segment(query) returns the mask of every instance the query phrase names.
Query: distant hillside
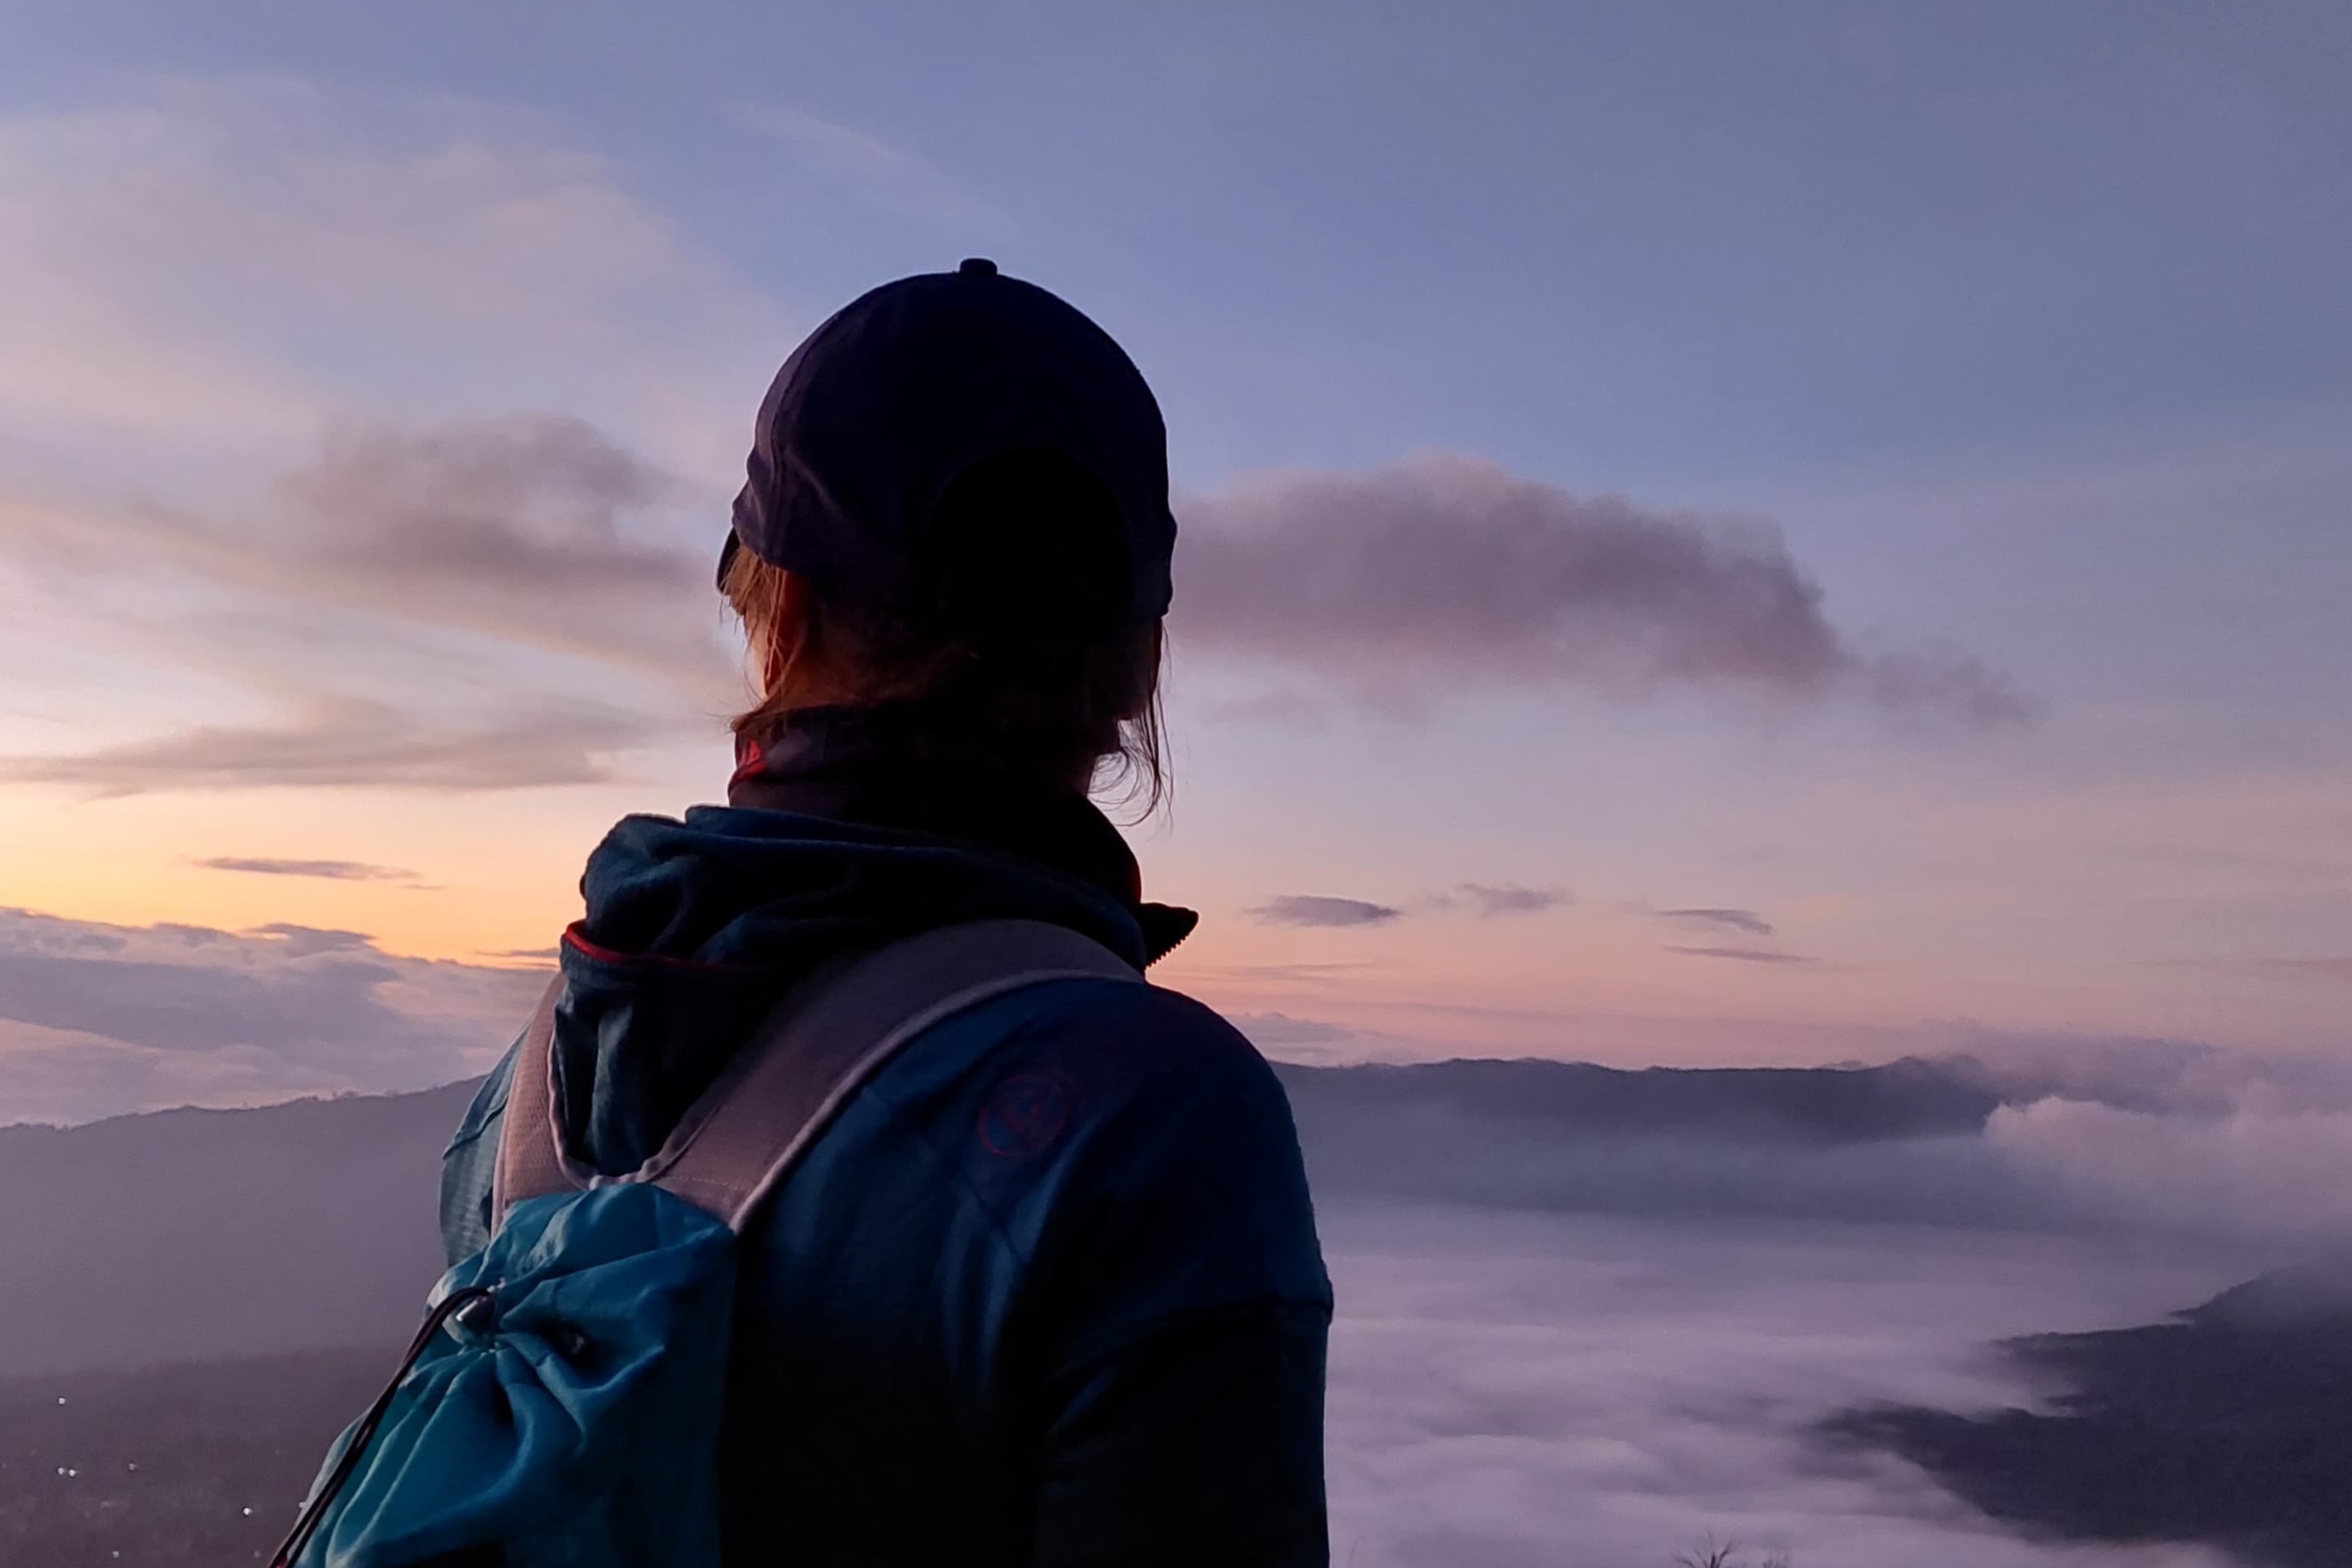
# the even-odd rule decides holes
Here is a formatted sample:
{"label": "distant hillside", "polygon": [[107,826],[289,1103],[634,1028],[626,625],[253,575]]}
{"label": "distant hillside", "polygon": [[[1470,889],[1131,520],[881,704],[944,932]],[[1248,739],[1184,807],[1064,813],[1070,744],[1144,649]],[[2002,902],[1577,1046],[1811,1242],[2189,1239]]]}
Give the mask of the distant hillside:
{"label": "distant hillside", "polygon": [[169,1568],[212,1568],[260,1561],[285,1535],[333,1436],[372,1401],[396,1361],[396,1349],[310,1352],[107,1373],[87,1372],[0,1381],[0,1561],[16,1568],[120,1568],[127,1563]]}
{"label": "distant hillside", "polygon": [[[434,1219],[438,1155],[473,1087],[462,1083],[419,1094],[292,1103],[246,1111],[163,1111],[68,1129],[0,1128],[0,1374],[398,1342],[441,1265]],[[1364,1193],[1483,1203],[1612,1208],[1656,1205],[1875,1213],[1890,1184],[1855,1179],[1842,1161],[1896,1141],[1974,1133],[1997,1102],[1993,1093],[1929,1062],[1848,1069],[1620,1069],[1545,1061],[1454,1061],[1419,1067],[1282,1068],[1318,1189],[1328,1197]]]}
{"label": "distant hillside", "polygon": [[1536,1059],[1459,1059],[1424,1064],[1326,1068],[1278,1065],[1302,1127],[1392,1116],[1450,1115],[1508,1124],[1539,1124],[1548,1133],[1615,1137],[1705,1134],[1739,1141],[1823,1145],[1976,1132],[2002,1100],[1975,1068],[1906,1058],[1879,1067],[1790,1068],[1621,1068]]}
{"label": "distant hillside", "polygon": [[246,1111],[179,1110],[127,1117],[69,1129],[18,1126],[0,1130],[0,1374],[348,1345],[394,1344],[412,1331],[423,1294],[441,1270],[435,1215],[437,1157],[472,1091],[461,1084],[412,1095],[296,1102]]}
{"label": "distant hillside", "polygon": [[1643,1214],[1690,1213],[2016,1224],[2032,1205],[1982,1160],[1977,1136],[2003,1098],[1974,1064],[1907,1059],[1868,1068],[1627,1069],[1538,1060],[1460,1060],[1406,1066],[1282,1067],[1316,1192],[1328,1197],[1366,1194],[1514,1207]]}
{"label": "distant hillside", "polygon": [[2352,1265],[2339,1259],[2263,1276],[2164,1322],[2114,1331],[2028,1336],[2003,1350],[2052,1394],[2048,1409],[1964,1413],[1906,1405],[1853,1409],[1825,1425],[1832,1441],[1887,1450],[1913,1461],[1988,1515],[2042,1535],[2096,1542],[2204,1542],[2263,1568],[2338,1568],[2352,1557]]}

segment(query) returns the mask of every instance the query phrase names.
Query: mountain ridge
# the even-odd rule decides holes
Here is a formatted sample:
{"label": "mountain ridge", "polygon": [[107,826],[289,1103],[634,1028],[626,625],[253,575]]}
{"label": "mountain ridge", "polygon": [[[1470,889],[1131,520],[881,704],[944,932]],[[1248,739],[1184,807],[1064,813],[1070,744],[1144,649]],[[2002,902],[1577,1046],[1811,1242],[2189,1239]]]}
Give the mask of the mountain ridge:
{"label": "mountain ridge", "polygon": [[[436,1222],[437,1159],[478,1079],[412,1093],[301,1098],[256,1109],[152,1110],[63,1128],[30,1123],[0,1128],[0,1183],[19,1199],[0,1212],[0,1374],[396,1342],[412,1328],[418,1301],[443,1268]],[[1882,1217],[1889,1184],[1855,1179],[1850,1167],[1877,1149],[1937,1149],[1979,1128],[2000,1099],[1963,1072],[1915,1058],[1867,1068],[1626,1069],[1538,1059],[1450,1061],[1402,1067],[1276,1067],[1289,1093],[1317,1192],[1536,1207],[1685,1207]],[[1735,1166],[1729,1177],[1688,1154],[1702,1146]]]}

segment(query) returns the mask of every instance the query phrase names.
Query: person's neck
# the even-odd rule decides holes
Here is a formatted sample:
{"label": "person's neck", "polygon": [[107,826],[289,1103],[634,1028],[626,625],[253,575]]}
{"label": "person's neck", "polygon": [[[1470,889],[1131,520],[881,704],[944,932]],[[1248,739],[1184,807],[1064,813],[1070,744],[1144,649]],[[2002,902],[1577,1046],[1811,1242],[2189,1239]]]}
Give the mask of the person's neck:
{"label": "person's neck", "polygon": [[1087,797],[1085,783],[1052,768],[1024,764],[967,727],[919,701],[795,709],[754,736],[738,738],[738,765],[729,789],[730,804],[940,835],[1006,850],[1067,870],[1134,903],[1139,900],[1139,872],[1121,837]]}

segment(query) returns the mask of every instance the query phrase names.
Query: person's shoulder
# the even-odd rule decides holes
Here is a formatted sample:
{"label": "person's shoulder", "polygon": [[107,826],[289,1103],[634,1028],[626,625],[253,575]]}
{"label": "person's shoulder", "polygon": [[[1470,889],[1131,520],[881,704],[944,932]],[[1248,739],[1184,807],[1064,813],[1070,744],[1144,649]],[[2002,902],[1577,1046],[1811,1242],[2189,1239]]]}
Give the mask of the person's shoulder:
{"label": "person's shoulder", "polygon": [[1182,992],[1150,981],[1105,979],[1049,982],[1039,988],[1056,1014],[1127,1027],[1155,1040],[1165,1040],[1172,1048],[1236,1052],[1255,1058],[1258,1054],[1244,1036],[1214,1009]]}
{"label": "person's shoulder", "polygon": [[1023,1031],[1035,1046],[1064,1044],[1082,1051],[1109,1077],[1127,1079],[1134,1089],[1163,1094],[1179,1089],[1287,1102],[1275,1071],[1252,1042],[1215,1010],[1180,991],[1157,984],[1108,980],[1067,980],[1041,984]]}
{"label": "person's shoulder", "polygon": [[1087,979],[1038,987],[1034,1007],[989,1075],[994,1085],[978,1120],[978,1146],[992,1155],[1035,1147],[1042,1160],[1026,1176],[999,1158],[981,1163],[974,1190],[1013,1197],[1007,1213],[1039,1202],[1035,1252],[1061,1285],[1094,1303],[1069,1329],[1072,1353],[1132,1339],[1167,1322],[1255,1303],[1289,1302],[1328,1312],[1329,1300],[1302,1156],[1287,1098],[1271,1066],[1238,1029],[1200,1001],[1161,986]]}
{"label": "person's shoulder", "polygon": [[1289,1190],[1302,1180],[1297,1132],[1286,1091],[1269,1063],[1242,1033],[1213,1009],[1177,990],[1129,982],[1079,980],[1041,985],[1029,1013],[997,1060],[996,1075],[1069,1097],[1073,1159],[1123,1172],[1122,1182],[1154,1168],[1170,1180],[1192,1181],[1210,1171],[1218,1184],[1246,1173],[1273,1190]]}

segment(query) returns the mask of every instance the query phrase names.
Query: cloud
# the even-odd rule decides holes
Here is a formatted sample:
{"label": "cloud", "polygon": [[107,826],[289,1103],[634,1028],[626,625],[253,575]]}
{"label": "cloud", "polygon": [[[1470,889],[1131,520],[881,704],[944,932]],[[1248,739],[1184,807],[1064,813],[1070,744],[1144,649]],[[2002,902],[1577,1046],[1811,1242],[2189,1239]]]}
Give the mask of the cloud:
{"label": "cloud", "polygon": [[1400,919],[1404,912],[1398,908],[1354,899],[1311,895],[1279,896],[1247,911],[1265,923],[1308,927],[1359,927],[1382,924]]}
{"label": "cloud", "polygon": [[1770,950],[1735,946],[1688,946],[1669,944],[1666,951],[1680,954],[1771,965],[1789,965],[1810,964],[1817,961],[1810,957]]}
{"label": "cloud", "polygon": [[[656,524],[663,507],[680,497],[679,482],[581,419],[555,415],[516,415],[415,426],[347,420],[330,426],[309,455],[243,505],[201,510],[149,500],[111,509],[0,510],[0,549],[90,578],[130,578],[159,572],[231,597],[241,612],[315,629],[322,607],[362,614],[341,618],[323,653],[356,653],[386,640],[388,626],[438,628],[588,659],[698,691],[729,665],[719,637],[724,616],[709,578],[719,530],[707,552],[680,547]],[[224,637],[219,621],[194,619],[176,627],[191,653]]]}
{"label": "cloud", "polygon": [[704,555],[634,534],[624,523],[673,492],[674,481],[582,420],[552,415],[464,421],[415,429],[349,424],[329,433],[313,459],[277,481],[286,515],[239,562],[239,574],[299,593],[697,680],[723,665],[715,634],[721,619],[709,575],[717,543]]}
{"label": "cloud", "polygon": [[2240,1108],[2295,1107],[2352,1113],[2352,1073],[2330,1056],[2265,1056],[2176,1038],[2000,1032],[1971,1024],[1955,1024],[1935,1030],[1938,1054],[1957,1068],[1978,1075],[2012,1104],[2055,1099],[2093,1103],[2127,1111],[2210,1120],[2225,1117]]}
{"label": "cloud", "polygon": [[1643,510],[1618,498],[1580,499],[1472,458],[1434,455],[1362,474],[1302,473],[1252,479],[1184,505],[1175,626],[1189,646],[1295,665],[1375,701],[1417,697],[1427,687],[1466,680],[1522,689],[1570,683],[1630,696],[1676,684],[1733,684],[1805,700],[1847,691],[1891,710],[1942,716],[1979,727],[2024,720],[2032,705],[2004,679],[1973,659],[1919,651],[1864,652],[1826,617],[1821,591],[1772,531]]}
{"label": "cloud", "polygon": [[164,443],[299,438],[356,384],[370,388],[370,405],[425,386],[417,405],[447,408],[453,388],[419,369],[464,363],[467,398],[545,407],[556,396],[677,405],[733,373],[778,331],[772,308],[684,245],[667,217],[635,198],[624,171],[598,156],[544,143],[509,110],[443,92],[417,97],[254,75],[219,81],[145,79],[134,95],[85,110],[0,116],[0,404],[19,431],[93,429]]}
{"label": "cloud", "polygon": [[[1426,912],[1466,909],[1486,919],[1538,913],[1574,902],[1567,888],[1462,883],[1450,892],[1429,895],[1413,900],[1410,909]],[[1247,911],[1267,923],[1306,926],[1344,927],[1379,924],[1406,917],[1408,909],[1352,899],[1302,895],[1276,898]]]}
{"label": "cloud", "polygon": [[285,858],[249,857],[215,857],[193,862],[202,868],[249,874],[331,880],[413,882],[417,879],[413,870],[348,860]]}
{"label": "cloud", "polygon": [[1227,1015],[1227,1021],[1260,1047],[1272,1049],[1287,1047],[1330,1045],[1355,1038],[1356,1030],[1317,1020],[1296,1017],[1278,1012]]}
{"label": "cloud", "polygon": [[0,1122],[32,1120],[75,1121],[176,1103],[247,1104],[315,1092],[415,1089],[483,1070],[510,1041],[544,980],[529,972],[405,958],[383,952],[363,933],[276,923],[240,932],[184,925],[118,926],[0,909]]}
{"label": "cloud", "polygon": [[[34,576],[20,635],[139,698],[63,716],[48,757],[12,759],[0,773],[121,790],[342,781],[457,789],[601,778],[614,744],[707,732],[737,688],[722,610],[708,582],[725,501],[677,477],[719,443],[718,395],[788,334],[772,304],[689,248],[606,160],[541,143],[536,128],[495,106],[261,79],[143,82],[135,100],[77,112],[0,116],[0,230],[24,238],[0,257],[0,405],[24,439],[0,458],[0,553]],[[369,752],[368,727],[414,748],[414,763]],[[454,394],[441,372],[461,361],[473,369]],[[498,731],[513,732],[512,758],[496,756]]]}
{"label": "cloud", "polygon": [[2256,960],[2255,964],[2264,972],[2324,981],[2352,982],[2352,956],[2343,957],[2284,957]]}
{"label": "cloud", "polygon": [[81,786],[104,798],[174,790],[227,790],[279,787],[386,787],[428,791],[497,790],[603,782],[612,777],[611,754],[647,743],[659,731],[651,722],[621,710],[554,705],[465,723],[371,701],[320,700],[294,722],[276,727],[209,726],[78,755],[0,759],[0,780]]}
{"label": "cloud", "polygon": [[1738,931],[1756,936],[1769,937],[1775,934],[1774,927],[1756,911],[1739,909],[1699,908],[1660,910],[1655,914],[1661,920],[1685,922]]}
{"label": "cloud", "polygon": [[1458,900],[1470,905],[1480,915],[1490,918],[1541,912],[1574,902],[1570,889],[1559,887],[1534,888],[1513,884],[1493,885],[1463,882],[1445,901]]}
{"label": "cloud", "polygon": [[2292,1258],[2309,1248],[2352,1248],[2352,1068],[2329,1058],[2266,1058],[2186,1042],[1979,1035],[1970,1056],[1905,1059],[1869,1068],[1616,1068],[1534,1060],[1281,1068],[1318,1193],[1553,1211],[1949,1225],[2159,1241]]}
{"label": "cloud", "polygon": [[964,182],[917,154],[871,134],[788,106],[770,104],[749,107],[735,114],[738,124],[779,142],[809,172],[838,183],[856,198],[883,212],[930,227],[979,238],[1002,239],[1017,234],[1017,223]]}
{"label": "cloud", "polygon": [[1451,1206],[1324,1204],[1318,1215],[1339,1307],[1332,1332],[1328,1419],[1333,1561],[1368,1568],[1606,1568],[1664,1563],[1706,1535],[1748,1542],[1748,1563],[1780,1550],[1795,1564],[1858,1568],[1891,1563],[1974,1568],[2225,1568],[2221,1554],[2150,1543],[2084,1548],[2019,1537],[1962,1507],[1908,1465],[1822,1452],[1813,1423],[1849,1403],[1895,1401],[1975,1409],[2028,1402],[2032,1391],[2015,1370],[1983,1354],[1985,1341],[2053,1327],[2124,1326],[2194,1301],[2232,1276],[2208,1258],[1948,1227],[1637,1220],[1585,1215],[1505,1215]]}
{"label": "cloud", "polygon": [[[0,511],[0,547],[109,587],[92,595],[114,647],[134,638],[175,666],[210,664],[294,711],[278,724],[211,724],[79,755],[0,759],[0,777],[87,785],[105,795],[163,789],[385,784],[450,791],[595,782],[609,776],[608,756],[707,724],[731,682],[708,558],[659,539],[643,515],[675,492],[675,482],[580,420],[553,416],[516,416],[416,427],[342,424],[250,508],[205,516],[153,504],[110,512]],[[161,576],[182,605],[191,591],[206,596],[197,613],[132,613],[120,584]]]}
{"label": "cloud", "polygon": [[2179,958],[2151,961],[2158,966],[2174,969],[2189,969],[2220,975],[2311,981],[2323,984],[2352,982],[2352,956],[2257,956],[2231,958]]}
{"label": "cloud", "polygon": [[1996,1111],[1986,1130],[1987,1145],[2049,1193],[2052,1209],[2091,1226],[2221,1236],[2246,1229],[2337,1246],[2352,1239],[2352,1112],[2280,1102],[2274,1097],[2258,1094],[2216,1116],[2186,1115],[2052,1097]]}
{"label": "cloud", "polygon": [[[1504,918],[1538,913],[1573,904],[1575,895],[1566,887],[1464,882],[1449,892],[1431,895],[1414,900],[1412,908],[1427,912],[1465,909],[1482,918]],[[1356,899],[1312,895],[1292,895],[1275,898],[1246,911],[1265,923],[1315,927],[1349,927],[1381,924],[1406,917],[1407,909]],[[1734,957],[1728,950],[1676,949]]]}

